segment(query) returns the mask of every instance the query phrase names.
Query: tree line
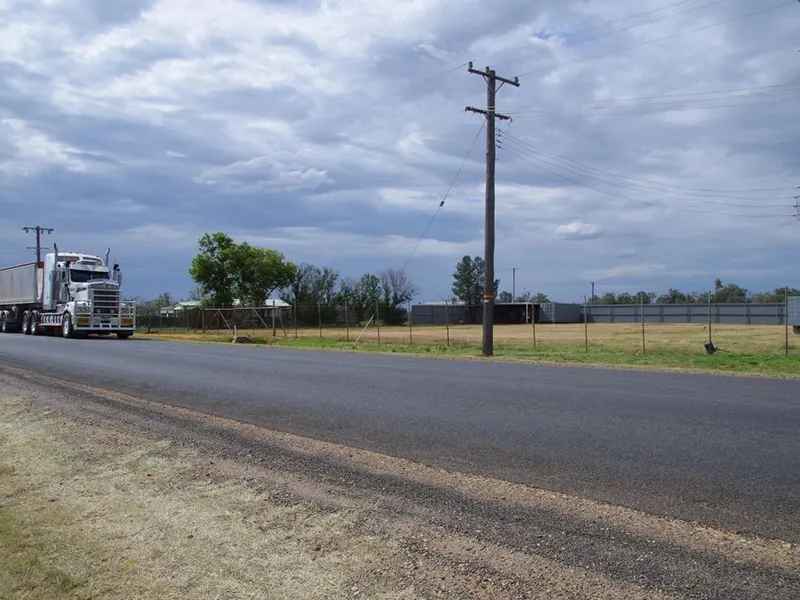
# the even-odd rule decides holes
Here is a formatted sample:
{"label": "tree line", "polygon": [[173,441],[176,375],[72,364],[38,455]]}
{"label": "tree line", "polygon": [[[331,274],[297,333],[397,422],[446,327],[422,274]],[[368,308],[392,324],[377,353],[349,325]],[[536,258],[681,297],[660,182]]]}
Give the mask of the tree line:
{"label": "tree line", "polygon": [[402,270],[389,268],[379,273],[364,273],[359,278],[343,277],[335,268],[289,261],[280,251],[253,247],[245,243],[237,243],[225,233],[204,234],[198,241],[198,253],[192,261],[189,273],[198,286],[199,298],[202,305],[228,309],[236,305],[251,307],[264,306],[266,300],[277,293],[278,297],[292,306],[298,323],[310,324],[338,322],[345,318],[352,322],[367,321],[377,314],[385,324],[403,323],[408,315],[407,305],[419,290]]}
{"label": "tree line", "polygon": [[[268,299],[277,293],[279,298],[292,306],[299,324],[340,324],[345,317],[353,323],[364,322],[377,315],[384,324],[402,324],[408,317],[407,306],[420,291],[402,269],[388,268],[378,273],[364,273],[359,278],[344,277],[333,267],[291,262],[278,250],[237,243],[224,232],[204,234],[198,241],[198,252],[191,262],[188,272],[198,287],[188,297],[206,307],[228,308],[236,306],[249,307],[263,307]],[[635,294],[609,292],[591,299],[593,304],[665,304],[706,303],[710,300],[715,303],[783,302],[785,294],[800,295],[800,290],[792,288],[778,288],[770,292],[753,293],[735,284],[724,284],[717,278],[714,290],[687,293],[673,288],[661,295],[641,290]],[[452,274],[450,302],[465,305],[469,322],[475,322],[478,310],[483,304],[485,265],[483,257],[465,255],[458,261]],[[541,304],[551,302],[547,294],[525,292],[514,297],[508,290],[499,291],[499,279],[495,279],[493,292],[500,303],[521,302]],[[154,311],[176,305],[170,294],[161,294],[157,299],[138,303],[141,310]]]}
{"label": "tree line", "polygon": [[736,284],[731,283],[725,284],[717,277],[714,284],[714,289],[700,292],[685,292],[671,287],[666,293],[659,295],[652,292],[640,291],[634,294],[607,292],[601,296],[592,298],[592,304],[609,304],[613,305],[624,304],[706,304],[710,301],[715,304],[783,303],[786,296],[800,295],[800,289],[785,287],[778,287],[771,291],[754,293]]}

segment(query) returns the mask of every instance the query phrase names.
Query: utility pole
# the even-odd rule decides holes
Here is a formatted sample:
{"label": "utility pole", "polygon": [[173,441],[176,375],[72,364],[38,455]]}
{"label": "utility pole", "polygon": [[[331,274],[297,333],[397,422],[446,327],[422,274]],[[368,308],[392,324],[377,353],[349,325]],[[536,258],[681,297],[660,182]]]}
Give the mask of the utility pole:
{"label": "utility pole", "polygon": [[795,208],[796,213],[795,216],[798,221],[800,221],[800,185],[798,188],[798,195],[794,197],[795,201],[796,199]]}
{"label": "utility pole", "polygon": [[51,228],[44,228],[38,225],[34,227],[23,227],[23,230],[27,233],[33,230],[36,234],[36,247],[28,247],[28,249],[32,249],[36,250],[37,262],[37,266],[41,264],[41,250],[43,249],[41,245],[41,235],[44,231],[44,233],[50,234],[55,230]]}
{"label": "utility pole", "polygon": [[516,301],[515,285],[516,273],[516,267],[512,267],[512,302]]}
{"label": "utility pole", "polygon": [[519,80],[517,76],[512,80],[497,76],[495,71],[486,66],[485,71],[480,71],[473,68],[473,64],[470,60],[468,73],[477,74],[483,76],[487,83],[487,109],[483,110],[468,106],[464,110],[485,115],[487,120],[487,131],[485,213],[485,273],[482,324],[482,355],[493,356],[494,285],[495,218],[495,166],[496,160],[495,131],[496,119],[509,120],[511,117],[496,113],[496,102],[497,82],[506,83],[519,87]]}
{"label": "utility pole", "polygon": [[592,293],[591,296],[591,300],[590,304],[594,304],[595,302],[595,282],[591,282]]}

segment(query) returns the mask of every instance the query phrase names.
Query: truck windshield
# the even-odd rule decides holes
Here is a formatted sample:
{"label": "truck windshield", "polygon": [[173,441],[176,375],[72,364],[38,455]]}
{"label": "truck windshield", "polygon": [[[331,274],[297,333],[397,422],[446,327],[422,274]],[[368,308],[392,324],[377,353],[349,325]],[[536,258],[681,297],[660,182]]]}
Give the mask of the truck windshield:
{"label": "truck windshield", "polygon": [[108,279],[108,274],[105,272],[91,271],[76,269],[70,269],[70,280],[75,283],[82,283],[94,280],[104,280]]}

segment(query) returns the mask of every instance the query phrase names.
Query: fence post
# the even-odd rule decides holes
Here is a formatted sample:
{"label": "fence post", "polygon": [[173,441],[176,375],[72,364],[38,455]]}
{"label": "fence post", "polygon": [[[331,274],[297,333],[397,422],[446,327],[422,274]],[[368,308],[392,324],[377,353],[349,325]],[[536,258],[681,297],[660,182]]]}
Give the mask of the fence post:
{"label": "fence post", "polygon": [[708,310],[708,321],[709,343],[713,343],[712,340],[712,302],[711,297],[712,299],[711,293],[709,293]]}
{"label": "fence post", "polygon": [[449,302],[445,299],[445,320],[446,328],[447,346],[450,347],[450,339],[449,316]]}
{"label": "fence post", "polygon": [[646,354],[645,320],[644,309],[644,295],[640,298],[641,314],[642,336],[642,354]]}
{"label": "fence post", "polygon": [[321,308],[321,304],[322,303],[318,302],[318,320],[319,336],[321,340],[323,336],[322,329],[322,321]]}
{"label": "fence post", "polygon": [[789,339],[790,335],[789,331],[790,327],[789,322],[789,306],[788,285],[785,289],[785,300],[783,310],[784,314],[785,330],[785,356],[788,357],[789,355]]}
{"label": "fence post", "polygon": [[299,335],[298,328],[298,321],[297,300],[295,297],[293,304],[293,315],[295,334],[295,339],[298,339]]}
{"label": "fence post", "polygon": [[346,338],[347,342],[350,342],[349,321],[349,318],[348,303],[346,299],[345,301],[344,310],[344,314],[346,330]]}
{"label": "fence post", "polygon": [[413,345],[413,328],[412,321],[411,306],[411,302],[409,299],[408,304],[408,316],[409,338],[409,345]]}
{"label": "fence post", "polygon": [[536,349],[537,343],[536,332],[536,328],[535,313],[536,312],[532,311],[531,318],[532,325],[533,341],[533,345],[534,349]]}
{"label": "fence post", "polygon": [[585,350],[588,355],[588,320],[587,299],[584,294],[584,318],[585,340]]}
{"label": "fence post", "polygon": [[377,330],[378,344],[382,343],[381,342],[380,331],[380,324],[379,317],[380,319],[379,308],[379,301],[377,297],[376,298],[376,305],[375,303],[376,311],[376,316],[375,323],[376,321]]}

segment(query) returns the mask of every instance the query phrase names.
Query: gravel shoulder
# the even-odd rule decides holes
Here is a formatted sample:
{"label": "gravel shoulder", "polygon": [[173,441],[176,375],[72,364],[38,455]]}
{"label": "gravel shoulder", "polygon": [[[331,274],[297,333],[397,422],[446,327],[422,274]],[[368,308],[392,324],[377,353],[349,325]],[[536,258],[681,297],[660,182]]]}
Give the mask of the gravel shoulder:
{"label": "gravel shoulder", "polygon": [[658,598],[785,599],[800,597],[800,550],[789,542],[740,534],[499,480],[434,468],[416,462],[285,433],[96,388],[74,384],[0,365],[0,565],[0,597],[64,598],[432,598]]}

